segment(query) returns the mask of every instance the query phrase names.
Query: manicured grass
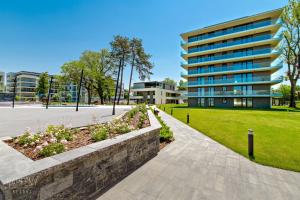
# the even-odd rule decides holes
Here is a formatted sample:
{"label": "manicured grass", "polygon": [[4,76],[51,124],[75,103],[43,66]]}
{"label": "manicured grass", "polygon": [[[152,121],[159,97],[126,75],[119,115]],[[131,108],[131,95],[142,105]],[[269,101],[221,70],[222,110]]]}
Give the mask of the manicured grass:
{"label": "manicured grass", "polygon": [[173,107],[173,116],[181,121],[186,123],[186,116],[188,112],[190,116],[190,126],[198,130],[218,142],[247,157],[248,157],[247,146],[247,132],[249,128],[254,129],[254,161],[262,164],[296,171],[300,171],[300,109],[288,109],[285,107],[278,107],[268,110],[233,109],[220,109],[214,108],[210,109],[206,108],[190,108],[185,105],[161,105],[161,111],[165,107],[166,112],[170,114]]}

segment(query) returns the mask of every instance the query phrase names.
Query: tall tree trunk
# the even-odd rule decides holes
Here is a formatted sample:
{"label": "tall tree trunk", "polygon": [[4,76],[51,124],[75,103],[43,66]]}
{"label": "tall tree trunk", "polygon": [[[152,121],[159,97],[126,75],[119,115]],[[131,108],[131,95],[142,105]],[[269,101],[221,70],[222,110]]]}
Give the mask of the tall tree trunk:
{"label": "tall tree trunk", "polygon": [[128,94],[127,101],[127,105],[129,105],[130,99],[131,85],[132,78],[133,74],[134,63],[135,59],[135,55],[134,54],[132,61],[131,69],[130,76],[129,85]]}
{"label": "tall tree trunk", "polygon": [[102,104],[104,104],[104,99],[102,86],[99,86],[99,90],[98,91],[101,103]]}
{"label": "tall tree trunk", "polygon": [[121,69],[121,76],[119,90],[118,99],[117,104],[119,105],[121,95],[122,91],[123,78],[124,64],[123,62]]}
{"label": "tall tree trunk", "polygon": [[295,97],[296,81],[292,78],[294,77],[290,77],[291,89],[290,100],[289,107],[294,108],[296,107],[295,98]]}
{"label": "tall tree trunk", "polygon": [[113,108],[112,115],[115,115],[115,106],[117,94],[118,89],[119,79],[120,74],[121,66],[122,61],[120,60],[118,71],[117,80],[115,90],[114,100],[113,104]]}
{"label": "tall tree trunk", "polygon": [[91,89],[87,89],[88,99],[88,105],[92,104],[91,103],[91,95],[92,97],[91,93]]}

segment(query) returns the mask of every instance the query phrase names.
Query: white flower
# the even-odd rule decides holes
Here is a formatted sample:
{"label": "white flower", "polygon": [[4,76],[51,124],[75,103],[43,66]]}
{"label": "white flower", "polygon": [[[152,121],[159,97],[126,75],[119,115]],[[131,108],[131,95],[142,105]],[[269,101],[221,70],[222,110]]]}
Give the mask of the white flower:
{"label": "white flower", "polygon": [[29,133],[30,131],[31,133],[31,128],[30,127],[26,127],[25,131]]}
{"label": "white flower", "polygon": [[34,146],[35,144],[35,142],[31,142],[30,145],[30,146]]}
{"label": "white flower", "polygon": [[67,144],[69,142],[67,140],[63,139],[60,141],[62,144]]}

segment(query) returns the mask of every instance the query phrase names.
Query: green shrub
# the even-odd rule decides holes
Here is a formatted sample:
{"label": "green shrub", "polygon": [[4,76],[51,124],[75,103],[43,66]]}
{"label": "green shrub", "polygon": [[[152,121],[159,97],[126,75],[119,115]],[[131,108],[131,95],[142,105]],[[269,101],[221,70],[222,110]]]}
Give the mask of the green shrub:
{"label": "green shrub", "polygon": [[147,118],[147,115],[145,113],[141,113],[139,120],[138,127],[141,128],[143,127],[144,123]]}
{"label": "green shrub", "polygon": [[25,133],[18,138],[18,144],[23,145],[28,145],[32,143],[33,142],[35,142],[40,139],[40,138],[39,134],[36,134],[32,135],[28,132]]}
{"label": "green shrub", "polygon": [[141,104],[137,106],[139,111],[144,114],[148,113],[147,112],[147,109],[145,104]]}
{"label": "green shrub", "polygon": [[[162,127],[160,131],[160,141],[163,142],[171,142],[173,139],[173,133],[170,129],[164,122],[161,118],[160,116],[156,116],[156,117],[160,123]],[[152,112],[154,112],[153,109]]]}
{"label": "green shrub", "polygon": [[168,141],[166,142],[172,141],[173,137],[173,133],[168,126],[162,126],[161,130],[160,131],[160,140],[163,141]]}
{"label": "green shrub", "polygon": [[107,128],[103,127],[98,127],[92,132],[92,136],[91,136],[94,141],[101,141],[107,139],[108,135],[108,131]]}
{"label": "green shrub", "polygon": [[40,150],[39,154],[42,156],[47,157],[51,156],[64,152],[65,149],[63,144],[59,143],[52,143]]}
{"label": "green shrub", "polygon": [[122,134],[130,132],[132,130],[128,127],[130,126],[126,123],[122,123],[117,127],[116,131],[117,133]]}
{"label": "green shrub", "polygon": [[46,130],[46,132],[45,130],[46,135],[51,135],[55,137],[58,141],[60,141],[64,139],[68,141],[74,140],[73,139],[73,134],[71,129],[67,128],[66,129],[63,125],[59,126],[49,125]]}
{"label": "green shrub", "polygon": [[138,109],[136,106],[135,108],[131,109],[128,113],[129,118],[131,119],[135,116],[138,111]]}

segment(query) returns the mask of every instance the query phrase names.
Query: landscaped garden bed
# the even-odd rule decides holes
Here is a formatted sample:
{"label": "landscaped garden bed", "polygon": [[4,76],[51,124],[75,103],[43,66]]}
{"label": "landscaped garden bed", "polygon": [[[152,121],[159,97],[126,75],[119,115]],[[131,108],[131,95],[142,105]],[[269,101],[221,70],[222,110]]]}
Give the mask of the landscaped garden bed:
{"label": "landscaped garden bed", "polygon": [[160,123],[162,127],[160,130],[160,149],[162,149],[166,146],[173,141],[174,141],[173,133],[170,129],[161,118],[162,117],[158,116],[159,111],[156,109],[152,109],[152,112],[155,114],[156,118]]}
{"label": "landscaped garden bed", "polygon": [[25,155],[33,160],[36,160],[51,156],[70,150],[96,142],[104,140],[113,138],[119,135],[125,134],[134,130],[144,128],[150,125],[145,105],[139,105],[131,110],[123,116],[110,122],[102,124],[96,124],[88,126],[77,128],[69,128],[62,125],[60,126],[56,126],[50,125],[44,132],[38,133],[32,133],[30,129],[28,129],[21,135],[5,141],[7,144]]}
{"label": "landscaped garden bed", "polygon": [[[0,199],[94,199],[146,162],[156,156],[159,151],[161,125],[150,110],[146,110],[144,106],[128,112],[118,120],[124,122],[128,122],[129,127],[121,125],[115,121],[105,124],[100,124],[78,129],[70,129],[64,130],[66,127],[49,127],[53,132],[52,137],[31,134],[14,138],[7,143],[0,139],[0,164],[0,186]],[[35,150],[38,146],[43,146],[44,141],[49,144],[35,151],[38,153],[35,161],[33,156],[29,157],[20,151],[27,149]],[[39,155],[43,150],[52,155],[48,157]],[[55,151],[45,150],[51,144],[55,145]],[[21,149],[16,149],[9,145],[18,145]],[[61,151],[61,144],[65,146]],[[45,131],[42,135],[47,135]],[[31,142],[35,140],[35,145]],[[61,130],[57,132],[57,128]]]}

